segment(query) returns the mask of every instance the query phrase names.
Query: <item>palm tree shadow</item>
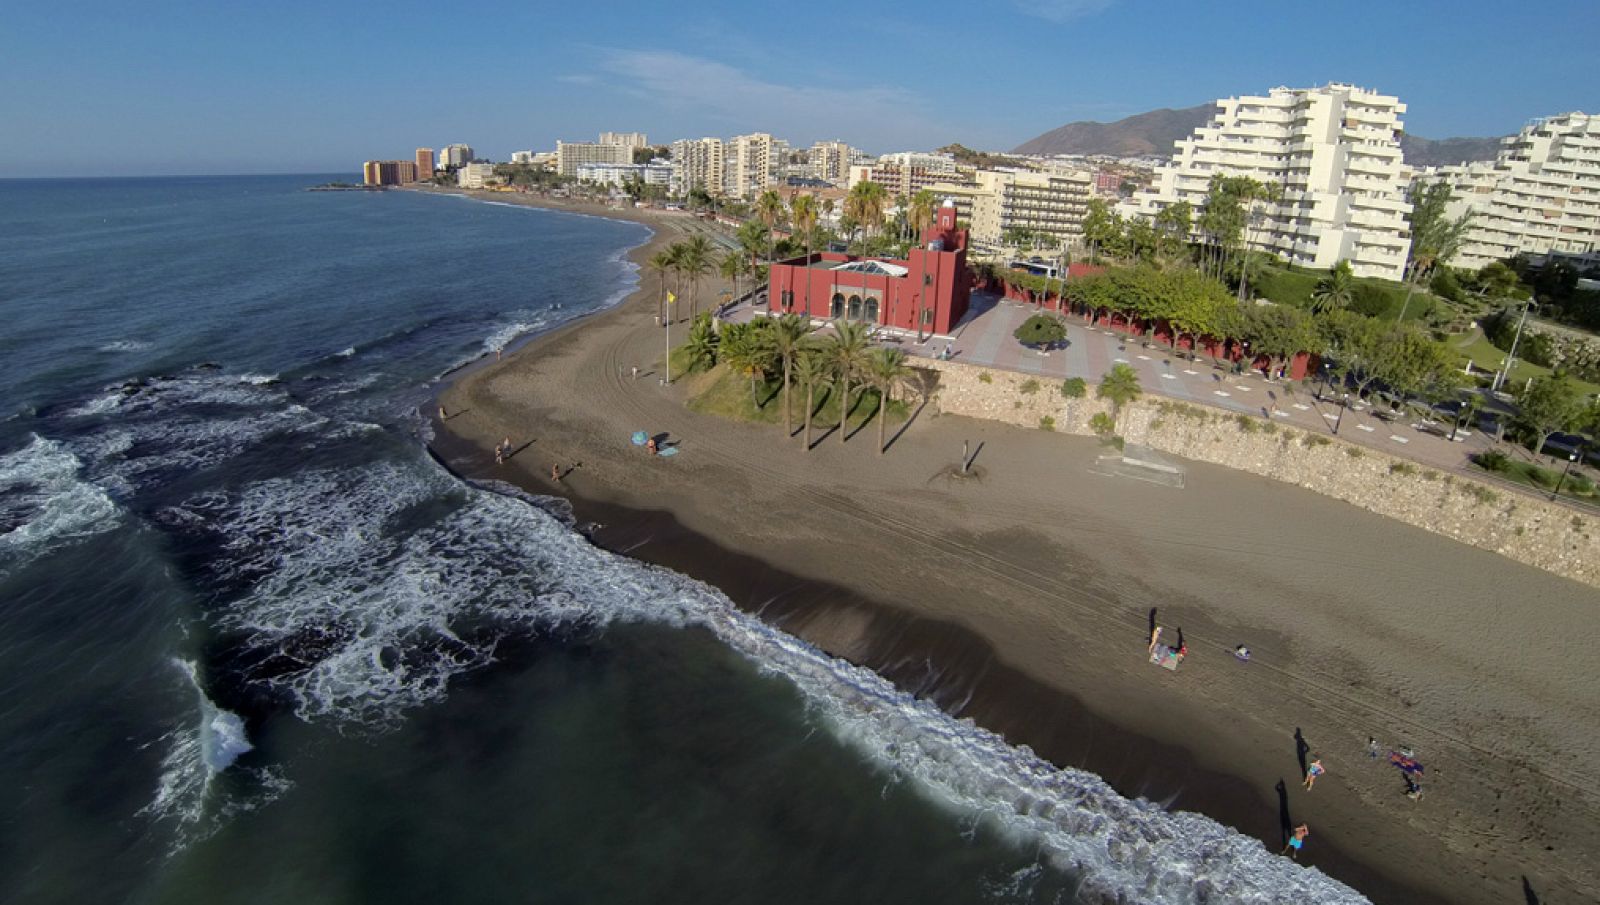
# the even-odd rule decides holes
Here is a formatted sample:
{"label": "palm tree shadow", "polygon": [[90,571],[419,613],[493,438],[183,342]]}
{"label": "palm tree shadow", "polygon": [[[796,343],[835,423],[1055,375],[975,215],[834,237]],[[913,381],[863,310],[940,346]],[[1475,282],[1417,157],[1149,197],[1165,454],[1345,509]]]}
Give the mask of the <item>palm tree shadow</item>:
{"label": "palm tree shadow", "polygon": [[889,439],[885,445],[884,450],[886,451],[894,446],[900,438],[911,426],[926,406],[928,402],[927,398],[923,397],[919,404],[907,419],[894,433]]}
{"label": "palm tree shadow", "polygon": [[[871,424],[878,413],[876,406],[870,416],[863,416],[853,429],[849,429],[845,438],[846,442],[852,439]],[[843,425],[848,427],[848,418],[856,413],[861,407],[863,395],[857,397],[849,412],[840,420]]]}

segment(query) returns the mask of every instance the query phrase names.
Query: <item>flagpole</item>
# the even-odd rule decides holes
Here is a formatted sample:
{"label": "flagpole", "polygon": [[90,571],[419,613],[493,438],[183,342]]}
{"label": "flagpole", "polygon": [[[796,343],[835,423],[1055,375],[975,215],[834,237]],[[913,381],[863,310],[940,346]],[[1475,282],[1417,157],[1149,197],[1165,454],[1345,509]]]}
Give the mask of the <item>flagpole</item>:
{"label": "flagpole", "polygon": [[668,297],[667,316],[665,321],[666,329],[666,343],[665,384],[670,385],[671,381],[670,360],[671,345],[670,342],[670,328],[673,312],[673,305],[675,302],[675,297],[669,292]]}

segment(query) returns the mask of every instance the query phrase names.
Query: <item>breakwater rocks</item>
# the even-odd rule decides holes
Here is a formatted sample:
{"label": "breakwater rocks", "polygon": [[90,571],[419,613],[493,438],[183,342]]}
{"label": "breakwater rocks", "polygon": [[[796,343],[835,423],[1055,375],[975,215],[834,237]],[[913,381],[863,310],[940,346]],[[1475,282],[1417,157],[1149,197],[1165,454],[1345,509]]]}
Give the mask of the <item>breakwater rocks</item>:
{"label": "breakwater rocks", "polygon": [[[1600,515],[1581,512],[1454,471],[1437,469],[1316,431],[1206,406],[1148,396],[1124,408],[1116,428],[1125,441],[1177,456],[1264,476],[1313,491],[1586,584],[1600,587]],[[1093,383],[1076,399],[1063,392],[1062,382],[953,362],[917,362],[940,373],[934,399],[940,412],[1071,434],[1092,435],[1091,420],[1111,407],[1095,397]]]}

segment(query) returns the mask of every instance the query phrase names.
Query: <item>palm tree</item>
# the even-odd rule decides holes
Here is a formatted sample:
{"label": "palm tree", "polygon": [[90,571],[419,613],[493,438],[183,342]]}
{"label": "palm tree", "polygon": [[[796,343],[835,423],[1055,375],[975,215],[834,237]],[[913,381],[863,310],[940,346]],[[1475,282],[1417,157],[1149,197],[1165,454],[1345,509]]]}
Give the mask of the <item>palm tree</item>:
{"label": "palm tree", "polygon": [[1096,392],[1097,398],[1108,400],[1112,406],[1112,422],[1114,426],[1118,420],[1123,406],[1137,400],[1142,393],[1137,372],[1129,364],[1114,364],[1110,371],[1104,376]]}
{"label": "palm tree", "polygon": [[1267,257],[1264,253],[1253,251],[1245,251],[1234,262],[1233,271],[1239,282],[1238,293],[1238,301],[1242,304],[1250,298],[1248,287],[1258,282],[1266,268]]}
{"label": "palm tree", "polygon": [[648,261],[646,266],[658,276],[658,320],[665,324],[665,298],[666,294],[665,281],[667,272],[674,269],[674,260],[670,249],[663,249],[654,254]]}
{"label": "palm tree", "polygon": [[781,363],[783,375],[783,393],[784,427],[786,436],[793,436],[790,399],[790,388],[793,366],[804,345],[804,341],[810,334],[810,319],[792,314],[783,314],[772,324],[771,335],[773,350]]}
{"label": "palm tree", "polygon": [[774,353],[770,329],[765,322],[758,321],[744,324],[731,324],[724,328],[719,351],[720,357],[735,371],[749,380],[753,408],[759,409],[758,381],[765,376],[771,364]]}
{"label": "palm tree", "polygon": [[683,243],[680,258],[681,271],[690,281],[691,319],[697,315],[698,287],[700,279],[712,270],[713,250],[708,239],[703,235],[695,235]]}
{"label": "palm tree", "polygon": [[809,314],[812,269],[810,259],[818,217],[818,211],[815,197],[810,195],[797,195],[790,200],[790,217],[796,231],[802,238],[805,245],[807,260],[806,308]]}
{"label": "palm tree", "polygon": [[834,374],[840,385],[840,413],[839,430],[842,444],[846,440],[848,415],[850,411],[850,383],[860,369],[868,345],[866,325],[858,322],[838,320],[833,323],[835,333],[828,343],[826,354],[833,367]]}
{"label": "palm tree", "polygon": [[1322,314],[1335,310],[1341,310],[1348,306],[1353,298],[1354,280],[1349,262],[1341,259],[1330,271],[1328,276],[1319,281],[1311,296],[1313,313]]}
{"label": "palm tree", "polygon": [[914,194],[910,200],[909,221],[914,232],[913,239],[917,240],[934,222],[936,199],[932,191],[925,189],[921,189]]}
{"label": "palm tree", "polygon": [[805,388],[807,393],[804,417],[804,445],[808,452],[812,447],[811,435],[812,417],[815,403],[814,394],[817,386],[826,382],[832,376],[832,364],[824,350],[814,345],[804,346],[794,363],[794,377]]}
{"label": "palm tree", "polygon": [[866,372],[879,390],[878,420],[879,426],[878,454],[882,455],[885,450],[886,419],[893,386],[907,375],[909,369],[904,365],[905,355],[899,348],[874,348],[868,355],[866,361]]}
{"label": "palm tree", "polygon": [[767,229],[768,249],[767,261],[770,265],[773,259],[775,240],[774,232],[776,225],[782,217],[785,208],[782,198],[776,190],[768,189],[760,194],[755,205],[757,216]]}
{"label": "palm tree", "polygon": [[733,288],[733,296],[736,300],[739,296],[738,288],[740,278],[749,272],[749,265],[740,253],[730,252],[721,258],[719,269],[720,276],[731,281]]}
{"label": "palm tree", "polygon": [[862,250],[865,254],[867,240],[874,228],[882,224],[888,195],[885,188],[882,184],[866,180],[858,183],[851,188],[846,198],[846,214],[860,224],[862,231]]}

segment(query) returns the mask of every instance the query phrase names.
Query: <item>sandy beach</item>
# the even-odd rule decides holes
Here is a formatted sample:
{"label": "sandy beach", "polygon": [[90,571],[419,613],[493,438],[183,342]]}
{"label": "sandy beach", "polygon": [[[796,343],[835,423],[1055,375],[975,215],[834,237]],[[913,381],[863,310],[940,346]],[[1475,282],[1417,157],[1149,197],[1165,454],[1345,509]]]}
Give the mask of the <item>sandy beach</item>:
{"label": "sandy beach", "polygon": [[[1309,824],[1313,835],[1301,858],[1381,902],[1591,902],[1600,883],[1600,798],[1595,794],[1600,694],[1587,668],[1600,621],[1595,590],[1281,483],[1192,462],[1184,490],[1092,474],[1095,441],[921,411],[884,456],[874,452],[875,425],[844,441],[823,429],[812,451],[777,427],[727,422],[685,408],[695,380],[659,383],[664,336],[653,322],[658,284],[648,274],[626,302],[463,371],[440,397],[447,411],[434,450],[457,472],[569,498],[597,544],[709,581],[750,611],[1052,759],[1100,773],[1122,793],[1209,815],[1280,849],[1284,821]],[[683,215],[605,210],[497,193],[491,198],[646,222],[656,234],[629,257],[637,263],[701,224]],[[1152,607],[1169,633],[1181,626],[1191,654],[1175,673],[1153,667],[1145,658]],[[1422,799],[1407,799],[1399,771],[1367,756],[1369,736],[1387,750],[1407,746],[1427,768]],[[681,446],[675,459],[652,459],[628,442],[633,430],[667,434]],[[1301,788],[1300,755],[1319,756],[1329,770],[1310,793]],[[952,476],[965,444],[977,450],[974,477]],[[489,450],[505,436],[520,450],[500,467]],[[571,469],[559,486],[549,481],[552,464]],[[1248,664],[1231,656],[1240,643],[1255,652]],[[702,311],[718,287],[701,287]]]}

